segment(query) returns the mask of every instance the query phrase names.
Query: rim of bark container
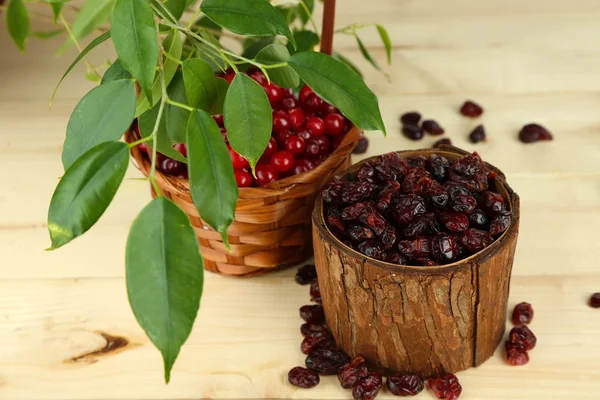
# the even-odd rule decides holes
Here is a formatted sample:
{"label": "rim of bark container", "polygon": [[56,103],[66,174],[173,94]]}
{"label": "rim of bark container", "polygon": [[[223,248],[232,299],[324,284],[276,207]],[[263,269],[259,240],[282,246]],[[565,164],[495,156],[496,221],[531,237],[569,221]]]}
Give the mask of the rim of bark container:
{"label": "rim of bark container", "polygon": [[[520,210],[519,197],[508,185],[504,174],[496,167],[484,161],[489,169],[497,174],[495,181],[498,191],[502,195],[512,214],[510,226],[489,246],[463,259],[448,264],[432,266],[419,266],[396,264],[383,261],[365,255],[341,242],[329,229],[325,221],[322,193],[321,191],[316,199],[313,220],[316,227],[322,235],[337,244],[343,252],[355,258],[367,260],[372,264],[380,268],[400,273],[435,275],[440,272],[445,272],[462,268],[465,263],[470,263],[476,259],[483,259],[494,256],[495,250],[506,243],[508,236],[516,235],[520,216]],[[456,147],[447,145],[443,145],[437,148],[395,151],[404,158],[417,155],[429,155],[434,154],[446,156],[450,155],[453,159],[473,153]],[[339,176],[343,179],[356,172],[366,162],[375,160],[381,155],[375,155],[354,164]]]}

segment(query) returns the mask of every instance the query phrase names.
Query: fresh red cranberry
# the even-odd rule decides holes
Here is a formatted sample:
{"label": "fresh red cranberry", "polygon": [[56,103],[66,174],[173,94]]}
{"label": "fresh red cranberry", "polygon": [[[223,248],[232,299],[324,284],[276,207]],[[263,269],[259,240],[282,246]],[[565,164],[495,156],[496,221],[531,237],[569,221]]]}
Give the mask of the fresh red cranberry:
{"label": "fresh red cranberry", "polygon": [[301,102],[305,102],[305,101],[308,97],[314,93],[314,92],[308,85],[304,85],[300,91],[299,94],[299,98]]}
{"label": "fresh red cranberry", "polygon": [[304,111],[300,108],[293,108],[288,110],[289,117],[292,125],[296,131],[297,131],[304,127],[305,122],[306,120]]}
{"label": "fresh red cranberry", "polygon": [[322,109],[322,113],[323,112],[326,114],[332,114],[336,113],[339,114],[339,109],[336,107],[328,103],[325,103]]}
{"label": "fresh red cranberry", "polygon": [[293,169],[293,174],[297,175],[301,173],[306,172],[315,168],[316,166],[313,161],[310,160],[305,158],[298,158]]}
{"label": "fresh red cranberry", "polygon": [[297,132],[297,136],[301,138],[306,142],[308,140],[312,139],[313,137],[312,133],[307,130],[301,130]]}
{"label": "fresh red cranberry", "polygon": [[538,124],[528,124],[523,127],[519,134],[519,138],[521,142],[526,143],[531,143],[536,142],[542,140],[546,141],[553,140],[551,133],[544,127]]}
{"label": "fresh red cranberry", "polygon": [[278,151],[278,145],[277,140],[273,137],[271,137],[269,142],[263,154],[263,157],[267,157],[270,161],[270,157]]}
{"label": "fresh red cranberry", "polygon": [[366,377],[360,378],[354,387],[352,393],[354,400],[373,400],[377,395],[383,384],[382,376],[379,374],[374,372],[370,372]]}
{"label": "fresh red cranberry", "polygon": [[386,382],[388,388],[391,393],[395,395],[404,397],[409,396],[414,396],[421,392],[424,388],[424,383],[422,379],[418,376],[414,374],[395,374],[387,377]]}
{"label": "fresh red cranberry", "polygon": [[478,125],[469,135],[469,139],[472,143],[476,143],[487,140],[486,139],[486,134],[485,129],[483,125]]}
{"label": "fresh red cranberry", "polygon": [[278,174],[274,167],[268,164],[260,164],[255,167],[257,185],[263,186],[278,180]]}
{"label": "fresh red cranberry", "polygon": [[363,154],[367,152],[369,143],[368,139],[365,137],[363,137],[359,139],[359,140],[353,151],[353,154]]}
{"label": "fresh red cranberry", "polygon": [[320,381],[320,378],[317,372],[313,370],[301,367],[296,367],[289,371],[288,376],[288,381],[294,386],[305,389],[312,388],[318,385]]}
{"label": "fresh red cranberry", "polygon": [[366,362],[364,358],[360,356],[353,358],[353,359],[339,371],[338,375],[338,379],[342,388],[346,389],[353,388],[361,378],[367,377],[369,371],[368,371]]}
{"label": "fresh red cranberry", "polygon": [[290,118],[286,112],[282,111],[275,111],[273,114],[273,132],[278,133],[291,128],[291,122]]}
{"label": "fresh red cranberry", "polygon": [[230,84],[231,84],[236,75],[236,73],[232,71],[230,71],[225,74],[221,76],[220,77],[224,79]]}
{"label": "fresh red cranberry", "polygon": [[452,374],[448,374],[434,379],[429,379],[428,382],[430,388],[434,393],[438,399],[451,400],[457,400],[462,392],[462,388],[456,376]]}
{"label": "fresh red cranberry", "polygon": [[527,352],[520,343],[514,343],[510,341],[505,341],[505,348],[507,357],[507,361],[509,365],[516,366],[526,365],[529,361],[529,356]]}
{"label": "fresh red cranberry", "polygon": [[311,132],[313,136],[322,136],[325,132],[325,125],[324,120],[318,117],[313,117],[309,119],[308,119],[306,123],[306,128]]}
{"label": "fresh red cranberry", "polygon": [[285,149],[294,155],[298,155],[302,154],[305,150],[306,144],[305,146],[305,141],[301,138],[297,136],[291,136],[286,140],[285,145]]}
{"label": "fresh red cranberry", "polygon": [[227,145],[234,169],[241,169],[249,167],[249,162],[242,156],[238,153],[229,145]]}
{"label": "fresh red cranberry", "polygon": [[229,143],[228,141],[227,132],[226,128],[222,127],[221,126],[220,130],[222,137],[225,143]]}
{"label": "fresh red cranberry", "polygon": [[422,122],[422,127],[424,131],[432,135],[441,135],[446,132],[445,131],[435,120],[426,120]]}
{"label": "fresh red cranberry", "polygon": [[294,156],[288,151],[280,151],[276,153],[271,157],[271,165],[279,172],[284,172],[289,170],[293,167],[294,163]]}
{"label": "fresh red cranberry", "polygon": [[185,164],[162,155],[158,152],[157,157],[158,165],[158,169],[164,173],[169,175],[178,176],[182,175],[187,172],[187,165]]}
{"label": "fresh red cranberry", "polygon": [[325,136],[318,136],[306,141],[306,145],[305,154],[314,158],[318,158],[320,156],[324,157],[328,155],[331,148],[331,143],[329,137]]}
{"label": "fresh red cranberry", "polygon": [[404,114],[400,117],[400,121],[405,125],[418,125],[421,119],[421,114],[417,112],[413,111],[414,112],[408,112]]}
{"label": "fresh red cranberry", "polygon": [[509,336],[509,340],[513,343],[517,343],[521,345],[526,351],[532,350],[536,345],[537,339],[533,332],[525,325],[520,325],[515,327],[510,331]]}
{"label": "fresh red cranberry", "polygon": [[258,83],[262,86],[263,86],[267,85],[268,81],[266,77],[262,71],[258,71],[251,73],[249,76]]}
{"label": "fresh red cranberry", "polygon": [[212,117],[217,124],[220,128],[224,127],[224,119],[223,115],[217,114],[219,115],[213,115]]}
{"label": "fresh red cranberry", "polygon": [[295,108],[299,107],[299,103],[298,100],[293,97],[284,97],[284,99],[282,101],[282,108],[286,110],[294,109]]}
{"label": "fresh red cranberry", "polygon": [[293,136],[292,132],[289,130],[285,130],[275,133],[275,137],[278,145],[278,149],[280,147],[284,147],[286,142],[289,137]]}
{"label": "fresh red cranberry", "polygon": [[325,133],[329,135],[338,135],[342,133],[344,129],[345,125],[344,117],[342,115],[335,113],[337,114],[329,114],[324,118],[325,128]]}
{"label": "fresh red cranberry", "polygon": [[448,138],[442,138],[434,143],[432,146],[434,148],[439,148],[443,146],[451,146],[452,144],[450,139]]}
{"label": "fresh red cranberry", "polygon": [[236,181],[239,188],[240,187],[248,187],[252,186],[253,182],[253,178],[251,174],[248,172],[242,169],[236,169],[234,172]]}
{"label": "fresh red cranberry", "polygon": [[147,153],[151,150],[150,149],[146,143],[141,143],[136,147],[143,153]]}
{"label": "fresh red cranberry", "polygon": [[595,293],[590,297],[589,305],[593,308],[600,308],[600,293]]}
{"label": "fresh red cranberry", "polygon": [[294,97],[294,93],[293,89],[289,88],[282,88],[283,94],[284,99]]}
{"label": "fresh red cranberry", "polygon": [[402,134],[403,132],[404,136],[411,140],[419,140],[423,138],[424,136],[423,129],[420,127],[416,125],[405,125],[402,129]]}
{"label": "fresh red cranberry", "polygon": [[187,157],[187,145],[185,144],[181,144],[177,143],[179,144],[174,144],[173,147],[176,150],[185,157]]}
{"label": "fresh red cranberry", "polygon": [[312,94],[303,102],[306,109],[314,113],[316,113],[321,112],[323,108],[325,103],[324,102],[319,96],[315,94]]}
{"label": "fresh red cranberry", "polygon": [[283,91],[280,87],[273,83],[271,83],[264,86],[264,87],[268,97],[270,103],[272,104],[276,104],[280,102],[283,98]]}
{"label": "fresh red cranberry", "polygon": [[483,108],[479,105],[469,100],[462,105],[460,111],[462,115],[467,117],[474,118],[481,116],[483,113]]}
{"label": "fresh red cranberry", "polygon": [[296,283],[302,285],[306,285],[311,283],[317,276],[316,269],[314,264],[308,264],[298,269],[295,278]]}

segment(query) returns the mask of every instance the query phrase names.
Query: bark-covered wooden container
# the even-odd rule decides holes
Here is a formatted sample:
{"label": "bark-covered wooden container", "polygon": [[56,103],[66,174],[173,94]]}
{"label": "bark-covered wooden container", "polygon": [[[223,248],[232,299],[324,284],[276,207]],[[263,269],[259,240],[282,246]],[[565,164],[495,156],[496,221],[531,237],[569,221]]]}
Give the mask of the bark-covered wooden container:
{"label": "bark-covered wooden container", "polygon": [[[455,372],[480,365],[493,355],[504,334],[511,273],[519,226],[519,198],[506,183],[504,173],[488,164],[489,168],[497,173],[494,190],[503,195],[513,214],[511,225],[493,244],[476,254],[453,264],[430,267],[397,265],[369,258],[343,244],[329,230],[324,220],[322,196],[318,196],[313,214],[313,237],[317,272],[327,322],[339,346],[351,356],[361,355],[374,367],[387,371],[410,372],[426,377]],[[444,148],[399,152],[400,156],[428,155],[435,153],[452,160],[468,153],[449,146]],[[342,178],[354,175],[364,161],[349,168]]]}

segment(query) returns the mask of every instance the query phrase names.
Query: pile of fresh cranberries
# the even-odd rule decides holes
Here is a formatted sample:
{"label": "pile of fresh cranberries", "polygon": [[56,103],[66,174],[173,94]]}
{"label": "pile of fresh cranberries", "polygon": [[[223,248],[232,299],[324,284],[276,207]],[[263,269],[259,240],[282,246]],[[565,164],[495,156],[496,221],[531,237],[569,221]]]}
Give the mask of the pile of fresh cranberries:
{"label": "pile of fresh cranberries", "polygon": [[336,177],[325,186],[322,196],[325,204],[324,217],[331,232],[346,245],[369,257],[396,264],[429,266],[447,264],[460,260],[487,247],[507,229],[511,221],[511,212],[507,209],[504,198],[494,191],[496,172],[490,171],[477,153],[458,158],[452,162],[443,156],[434,154],[429,157],[420,155],[404,158],[394,151],[362,164],[355,175],[346,181]]}
{"label": "pile of fresh cranberries", "polygon": [[[359,355],[351,359],[345,352],[338,348],[333,337],[326,324],[316,272],[314,265],[306,265],[299,269],[295,278],[296,282],[302,285],[310,285],[310,300],[318,304],[304,306],[300,308],[300,316],[305,322],[300,328],[301,333],[304,338],[300,346],[301,352],[307,355],[305,362],[305,367],[293,367],[288,374],[288,380],[292,385],[302,388],[311,388],[317,386],[320,382],[320,375],[336,375],[342,388],[352,389],[353,398],[357,400],[373,400],[384,386],[384,380],[381,374],[369,368],[365,359]],[[388,375],[385,380],[385,385],[390,393],[399,396],[414,396],[421,392],[425,386],[423,379],[417,375],[408,373],[397,373]],[[457,399],[462,392],[462,388],[455,375],[449,374],[428,380],[429,387],[438,399]]]}
{"label": "pile of fresh cranberries", "polygon": [[[256,179],[252,176],[248,161],[229,146],[222,114],[213,116],[221,130],[223,138],[227,144],[234,169],[238,187],[263,186],[280,179],[312,170],[323,162],[340,144],[352,125],[349,120],[342,115],[337,108],[327,103],[317,95],[307,85],[303,86],[297,95],[290,89],[283,89],[267,79],[261,71],[255,71],[247,74],[264,88],[273,111],[272,135],[267,147],[256,168]],[[185,164],[161,155],[158,160],[158,169],[167,174],[187,178],[187,168]],[[219,76],[231,83],[235,75],[233,71]],[[185,156],[187,151],[185,144],[177,144],[173,146]],[[141,144],[142,150],[148,146]]]}

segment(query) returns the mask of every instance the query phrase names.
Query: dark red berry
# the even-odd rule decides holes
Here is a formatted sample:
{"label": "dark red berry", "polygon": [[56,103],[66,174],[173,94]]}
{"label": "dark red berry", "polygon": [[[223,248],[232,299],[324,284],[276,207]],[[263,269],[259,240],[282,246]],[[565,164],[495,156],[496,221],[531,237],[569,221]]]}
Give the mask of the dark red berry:
{"label": "dark red berry", "polygon": [[305,337],[314,332],[318,331],[323,332],[328,331],[326,325],[322,324],[314,324],[304,323],[303,325],[302,323],[300,330],[302,335]]}
{"label": "dark red berry", "polygon": [[532,320],[534,316],[534,311],[530,303],[524,302],[520,302],[522,303],[517,304],[514,309],[512,315],[512,321],[514,325],[520,325],[529,324]]}
{"label": "dark red berry", "polygon": [[512,213],[508,211],[502,211],[496,216],[491,220],[490,227],[490,232],[492,236],[497,236],[504,232],[507,229],[511,222]]}
{"label": "dark red berry", "polygon": [[299,107],[299,103],[297,99],[293,97],[285,97],[285,91],[284,94],[284,98],[281,103],[283,109],[286,110],[294,109],[298,107]]}
{"label": "dark red berry", "polygon": [[240,169],[249,167],[249,162],[242,156],[238,153],[229,145],[227,145],[234,169]]}
{"label": "dark red berry", "polygon": [[294,93],[293,89],[289,88],[282,88],[284,97],[284,99],[288,98],[292,98],[294,97]]}
{"label": "dark red berry", "polygon": [[452,144],[450,139],[448,138],[442,138],[435,142],[432,146],[434,148],[439,148],[445,146],[451,146]]}
{"label": "dark red berry", "polygon": [[344,134],[340,134],[340,135],[333,136],[331,139],[331,145],[334,150],[338,148],[344,140],[345,136]]}
{"label": "dark red berry", "polygon": [[320,381],[320,377],[316,371],[301,367],[296,367],[289,371],[288,376],[288,380],[292,385],[297,387],[306,389],[314,387],[318,385]]}
{"label": "dark red berry", "polygon": [[240,169],[236,169],[234,172],[236,181],[238,187],[248,187],[252,186],[253,182],[253,178],[252,175],[248,172],[244,170]]}
{"label": "dark red berry", "polygon": [[312,117],[307,120],[306,125],[306,129],[311,132],[312,136],[322,136],[325,132],[325,125],[324,121],[320,118],[316,117]]}
{"label": "dark red berry", "polygon": [[280,87],[275,84],[271,82],[271,83],[264,86],[264,88],[267,94],[268,99],[271,104],[276,104],[280,102],[283,98],[283,91]]}
{"label": "dark red berry", "polygon": [[279,172],[284,172],[289,170],[293,167],[294,163],[294,157],[291,152],[287,151],[281,151],[274,154],[271,158],[270,164]]}
{"label": "dark red berry", "polygon": [[357,246],[358,251],[367,256],[373,258],[384,261],[386,259],[386,255],[385,248],[382,243],[375,240],[368,240],[361,243]]}
{"label": "dark red berry", "polygon": [[404,397],[409,396],[414,396],[421,392],[424,388],[424,381],[418,376],[414,374],[394,374],[386,378],[386,383],[388,388],[391,393],[395,395]]}
{"label": "dark red berry", "polygon": [[510,341],[505,341],[505,348],[507,357],[507,361],[510,365],[515,366],[519,366],[527,364],[529,361],[529,356],[527,352],[520,343],[514,343]]}
{"label": "dark red berry", "polygon": [[271,137],[267,146],[263,154],[263,157],[267,158],[269,161],[271,156],[277,152],[278,148],[278,144],[275,138]]}
{"label": "dark red berry", "polygon": [[306,285],[311,283],[317,276],[316,269],[314,264],[308,264],[300,268],[299,268],[295,276],[295,282],[301,285]]}
{"label": "dark red berry", "polygon": [[342,193],[342,201],[347,204],[353,204],[358,203],[370,197],[374,194],[377,189],[376,185],[366,182],[348,182],[343,186]]}
{"label": "dark red berry", "polygon": [[300,317],[308,323],[313,324],[318,324],[324,321],[325,317],[323,307],[320,305],[305,305],[300,308]]}
{"label": "dark red berry", "polygon": [[390,263],[402,265],[406,265],[407,261],[408,260],[397,251],[394,250],[387,253],[387,257],[386,257],[385,261]]}
{"label": "dark red berry", "polygon": [[449,205],[451,209],[458,212],[462,212],[468,214],[474,211],[477,205],[477,202],[473,195],[465,188],[453,182],[448,182],[445,186],[449,195],[450,199]]}
{"label": "dark red berry", "polygon": [[440,220],[445,227],[451,232],[463,232],[469,228],[469,219],[466,214],[461,213],[454,211],[441,210],[439,216]]}
{"label": "dark red berry", "polygon": [[423,198],[415,194],[399,195],[397,201],[392,210],[395,221],[399,224],[406,224],[412,222],[417,217],[426,214],[426,206]]}
{"label": "dark red berry", "polygon": [[224,127],[224,119],[223,115],[213,115],[212,117],[220,128]]}
{"label": "dark red berry", "polygon": [[304,111],[300,108],[295,108],[288,110],[289,117],[292,125],[296,131],[304,127],[305,121],[305,115]]}
{"label": "dark red berry", "polygon": [[488,191],[481,193],[481,198],[480,203],[481,207],[487,214],[496,215],[500,213],[505,210],[505,205],[504,198],[500,194]]}
{"label": "dark red berry", "polygon": [[289,116],[286,112],[282,111],[275,111],[273,114],[273,132],[277,133],[281,132],[285,130],[289,130],[291,126],[291,121]]}
{"label": "dark red berry", "polygon": [[411,140],[419,140],[423,138],[424,137],[424,133],[422,128],[417,125],[404,125],[402,128],[402,132],[404,136]]}
{"label": "dark red berry", "polygon": [[436,154],[432,154],[426,163],[427,170],[430,172],[435,179],[442,183],[447,179],[448,175],[448,171],[450,164],[448,160],[444,156],[440,156]]}
{"label": "dark red berry", "polygon": [[486,134],[485,129],[483,125],[478,125],[469,135],[469,139],[472,143],[476,143],[487,140],[486,139]]}
{"label": "dark red berry", "polygon": [[306,367],[315,371],[322,375],[333,375],[338,373],[349,361],[349,357],[342,351],[337,349],[333,349],[329,347],[316,347],[307,357],[305,361]]}
{"label": "dark red berry", "polygon": [[346,364],[338,373],[338,379],[342,388],[346,389],[353,388],[357,383],[360,379],[366,377],[369,373],[366,362],[363,357],[357,356],[350,361],[350,363]]}
{"label": "dark red berry", "polygon": [[345,121],[343,116],[339,114],[335,113],[326,115],[324,119],[325,127],[325,133],[329,135],[338,135],[342,133],[344,129],[345,125]]}
{"label": "dark red berry", "polygon": [[321,112],[324,106],[324,102],[319,96],[315,94],[312,94],[308,96],[308,98],[303,102],[306,110],[313,113]]}
{"label": "dark red berry", "polygon": [[589,303],[592,308],[600,308],[600,293],[594,293],[590,298],[590,299]]}
{"label": "dark red berry", "polygon": [[528,124],[523,127],[519,133],[519,138],[521,142],[526,143],[531,143],[543,140],[548,141],[553,139],[552,135],[547,129],[540,125],[536,124]]}
{"label": "dark red berry", "polygon": [[308,334],[303,340],[301,344],[301,352],[307,355],[311,353],[315,349],[320,346],[324,346],[335,347],[333,339],[331,335],[328,331],[315,331]]}
{"label": "dark red berry", "polygon": [[429,379],[428,381],[429,387],[433,392],[438,399],[449,400],[457,400],[462,392],[462,388],[456,376],[452,374],[446,374],[448,375],[441,376],[434,379]]}
{"label": "dark red berry", "polygon": [[306,144],[305,146],[305,141],[301,138],[297,136],[291,136],[286,140],[285,145],[285,149],[289,152],[294,155],[298,155],[302,154],[305,150]]}
{"label": "dark red berry", "polygon": [[286,141],[289,137],[293,136],[293,133],[289,130],[284,130],[279,132],[274,135],[278,147],[277,148],[285,146]]}
{"label": "dark red berry", "polygon": [[441,135],[446,132],[445,131],[435,120],[426,120],[422,122],[422,127],[424,131],[432,135]]}
{"label": "dark red berry", "polygon": [[310,160],[303,158],[297,158],[296,161],[294,168],[292,170],[295,175],[312,170],[316,167],[314,163]]}
{"label": "dark red berry", "polygon": [[375,238],[375,235],[373,231],[365,226],[353,224],[349,226],[347,234],[351,240],[358,242],[362,242],[366,240]]}
{"label": "dark red berry", "polygon": [[311,282],[310,289],[310,300],[321,305],[322,302],[321,294],[318,281],[316,278]]}
{"label": "dark red berry", "polygon": [[301,102],[305,102],[305,101],[308,97],[314,93],[312,89],[307,85],[306,85],[304,86],[303,86],[299,93],[299,98]]}
{"label": "dark red berry", "polygon": [[476,209],[469,215],[470,225],[471,226],[475,228],[483,228],[487,227],[488,219],[486,215],[481,209]]}
{"label": "dark red berry", "polygon": [[278,174],[274,167],[268,164],[260,164],[255,167],[257,185],[263,186],[278,180]]}
{"label": "dark red berry", "polygon": [[187,145],[185,144],[174,144],[173,147],[176,150],[185,157],[187,157]]}
{"label": "dark red berry", "polygon": [[158,153],[157,156],[157,161],[158,165],[157,168],[162,172],[169,175],[178,176],[182,175],[187,173],[187,164],[177,161]]}
{"label": "dark red berry", "polygon": [[414,112],[408,112],[404,114],[400,117],[400,121],[405,125],[418,125],[421,119],[421,114],[413,111]]}
{"label": "dark red berry", "polygon": [[464,248],[471,253],[475,253],[483,249],[492,244],[493,239],[489,232],[484,231],[471,228],[465,231],[461,237],[461,243]]}
{"label": "dark red berry", "polygon": [[510,331],[509,336],[509,340],[513,343],[517,343],[521,345],[527,351],[531,350],[535,347],[537,340],[536,336],[533,333],[526,325],[520,325],[515,327]]}
{"label": "dark red berry", "polygon": [[408,167],[415,168],[425,168],[426,163],[428,158],[422,155],[417,155],[415,156],[409,157],[407,160],[408,163]]}
{"label": "dark red berry", "polygon": [[352,391],[353,398],[356,400],[371,400],[375,399],[381,388],[383,384],[382,376],[379,374],[374,372],[370,372],[367,376],[358,380]]}
{"label": "dark red berry", "polygon": [[363,138],[360,138],[356,146],[353,151],[353,154],[363,154],[367,152],[369,143],[367,138],[365,137],[361,137]]}
{"label": "dark red berry", "polygon": [[249,76],[258,83],[262,86],[263,86],[267,85],[268,81],[266,77],[262,71],[258,71],[251,73]]}
{"label": "dark red berry", "polygon": [[462,106],[460,110],[461,114],[467,117],[475,118],[478,117],[483,114],[483,108],[479,105],[473,102],[468,100]]}
{"label": "dark red berry", "polygon": [[[366,162],[360,167],[357,173],[357,180],[363,182],[375,183],[375,170],[372,164],[373,163]],[[389,205],[389,200],[388,203]]]}
{"label": "dark red berry", "polygon": [[455,238],[452,236],[445,233],[439,233],[433,237],[432,242],[432,253],[435,259],[441,264],[445,264],[453,262],[457,260],[460,254],[460,248]]}
{"label": "dark red berry", "polygon": [[407,225],[402,231],[403,235],[409,238],[414,238],[432,235],[439,232],[440,228],[439,223],[435,219],[433,214],[427,214],[423,216],[418,218],[412,222]]}

